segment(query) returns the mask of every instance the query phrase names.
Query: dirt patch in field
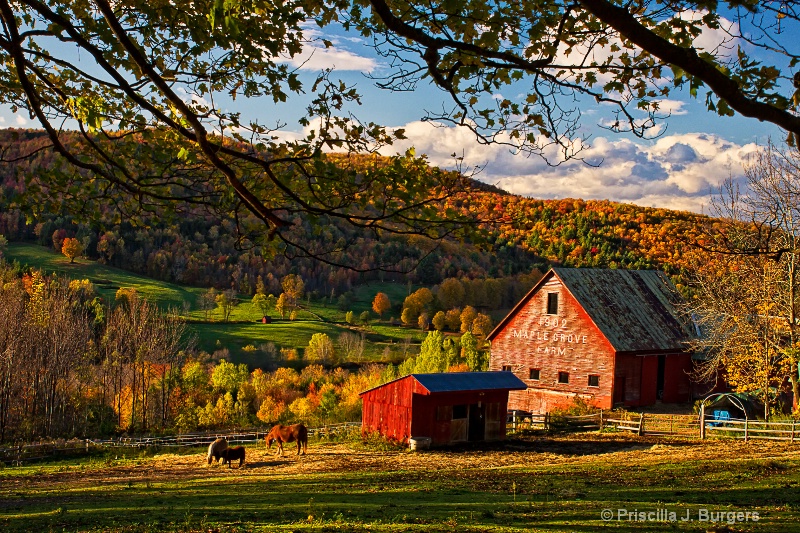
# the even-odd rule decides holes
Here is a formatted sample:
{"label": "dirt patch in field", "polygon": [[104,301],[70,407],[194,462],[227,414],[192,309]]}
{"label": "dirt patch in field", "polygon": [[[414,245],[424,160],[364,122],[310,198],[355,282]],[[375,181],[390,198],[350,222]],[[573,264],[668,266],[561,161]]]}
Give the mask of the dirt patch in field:
{"label": "dirt patch in field", "polygon": [[84,486],[121,485],[199,480],[212,478],[280,476],[371,471],[380,472],[408,472],[465,471],[470,469],[529,468],[536,466],[569,465],[591,463],[599,467],[613,465],[623,468],[646,464],[667,464],[679,461],[740,458],[775,460],[800,457],[800,448],[787,443],[765,442],[672,440],[611,435],[586,434],[569,436],[512,440],[502,443],[413,453],[405,451],[371,451],[345,444],[312,444],[306,456],[287,455],[279,458],[262,446],[247,447],[247,464],[241,469],[235,464],[232,468],[218,464],[207,465],[204,451],[191,455],[182,455],[166,452],[134,462],[99,464],[69,467],[65,471],[22,478],[11,476],[3,481],[7,491],[26,490],[66,483],[73,487]]}

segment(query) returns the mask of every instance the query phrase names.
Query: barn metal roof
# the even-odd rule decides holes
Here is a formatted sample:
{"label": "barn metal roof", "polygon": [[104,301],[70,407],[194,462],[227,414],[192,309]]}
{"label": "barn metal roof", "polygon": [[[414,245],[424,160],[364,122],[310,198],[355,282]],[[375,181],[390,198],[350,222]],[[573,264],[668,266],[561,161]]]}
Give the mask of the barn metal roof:
{"label": "barn metal roof", "polygon": [[450,373],[412,374],[396,379],[360,393],[362,395],[374,390],[404,379],[413,378],[431,393],[469,391],[510,390],[524,390],[528,387],[511,372],[499,371],[489,372],[454,372]]}
{"label": "barn metal roof", "polygon": [[417,381],[431,393],[465,391],[504,390],[524,390],[528,387],[511,372],[497,371],[490,372],[464,372],[421,374],[410,374]]}
{"label": "barn metal roof", "polygon": [[639,353],[686,350],[686,341],[694,336],[691,322],[682,320],[680,308],[683,301],[677,290],[664,273],[652,270],[569,268],[555,267],[549,272],[498,325],[488,338],[493,339],[510,320],[553,275],[560,279],[564,286],[574,297],[617,352],[635,352]]}

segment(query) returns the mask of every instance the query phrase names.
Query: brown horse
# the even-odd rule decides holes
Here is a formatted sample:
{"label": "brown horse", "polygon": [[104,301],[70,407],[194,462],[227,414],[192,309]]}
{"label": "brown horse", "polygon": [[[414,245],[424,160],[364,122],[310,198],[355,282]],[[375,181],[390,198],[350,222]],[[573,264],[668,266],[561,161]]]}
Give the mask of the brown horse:
{"label": "brown horse", "polygon": [[297,455],[301,455],[301,449],[304,456],[306,453],[308,438],[307,428],[302,424],[297,424],[288,426],[284,426],[279,424],[272,428],[265,438],[266,445],[271,450],[272,442],[278,442],[278,448],[276,454],[283,456],[283,443],[297,442]]}
{"label": "brown horse", "polygon": [[208,449],[207,462],[209,465],[212,464],[212,460],[217,461],[223,456],[223,452],[228,448],[228,444],[226,439],[222,438],[218,438],[210,444]]}
{"label": "brown horse", "polygon": [[239,459],[239,467],[241,468],[245,461],[245,448],[241,446],[236,446],[238,447],[228,448],[223,452],[222,457],[222,464],[228,463],[229,468],[231,468],[232,460]]}

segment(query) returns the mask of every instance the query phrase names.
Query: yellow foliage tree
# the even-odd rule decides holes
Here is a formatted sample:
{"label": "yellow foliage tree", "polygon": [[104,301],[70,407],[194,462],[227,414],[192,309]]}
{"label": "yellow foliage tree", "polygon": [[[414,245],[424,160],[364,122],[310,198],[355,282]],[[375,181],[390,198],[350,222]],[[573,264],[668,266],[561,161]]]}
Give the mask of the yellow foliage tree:
{"label": "yellow foliage tree", "polygon": [[115,301],[117,305],[130,306],[138,297],[138,293],[136,289],[132,287],[120,287],[115,294]]}
{"label": "yellow foliage tree", "polygon": [[266,396],[261,403],[256,416],[260,421],[270,424],[274,424],[283,421],[286,413],[286,407],[283,402],[279,402],[270,396]]}
{"label": "yellow foliage tree", "polygon": [[469,331],[471,331],[473,323],[477,316],[477,311],[471,306],[466,306],[461,313],[460,320],[461,318],[461,324],[460,331],[463,333]]}
{"label": "yellow foliage tree", "polygon": [[75,258],[80,256],[83,252],[83,245],[78,239],[74,238],[65,238],[63,242],[61,250],[63,255],[65,255],[70,261],[70,263],[74,263]]}
{"label": "yellow foliage tree", "polygon": [[491,318],[487,315],[482,313],[478,313],[473,321],[471,330],[474,334],[485,338],[491,331],[492,327],[492,322]]}
{"label": "yellow foliage tree", "polygon": [[303,421],[307,421],[311,419],[314,413],[314,406],[310,399],[306,397],[296,398],[289,406],[288,409],[295,418]]}

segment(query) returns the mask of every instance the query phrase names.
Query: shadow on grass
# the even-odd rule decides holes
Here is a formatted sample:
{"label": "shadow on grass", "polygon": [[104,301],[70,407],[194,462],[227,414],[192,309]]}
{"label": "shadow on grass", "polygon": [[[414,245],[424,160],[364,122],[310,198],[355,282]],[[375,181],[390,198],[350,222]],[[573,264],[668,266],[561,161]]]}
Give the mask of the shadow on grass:
{"label": "shadow on grass", "polygon": [[460,454],[478,452],[503,452],[545,453],[574,456],[589,456],[641,449],[647,449],[657,445],[678,449],[684,447],[697,446],[698,440],[671,440],[667,441],[662,438],[636,437],[624,434],[614,436],[593,434],[581,435],[559,435],[549,436],[543,433],[513,437],[501,442],[485,442],[465,443],[445,448],[438,448],[434,451]]}

